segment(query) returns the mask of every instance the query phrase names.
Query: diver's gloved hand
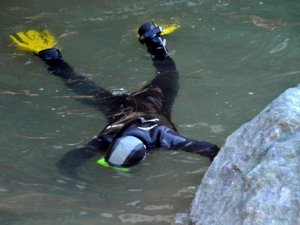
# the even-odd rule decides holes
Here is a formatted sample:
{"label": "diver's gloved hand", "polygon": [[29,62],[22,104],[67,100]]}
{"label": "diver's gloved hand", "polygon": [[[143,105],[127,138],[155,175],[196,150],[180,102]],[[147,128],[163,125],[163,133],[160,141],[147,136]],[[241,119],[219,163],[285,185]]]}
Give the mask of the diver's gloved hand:
{"label": "diver's gloved hand", "polygon": [[161,27],[159,27],[153,22],[149,22],[144,24],[139,28],[138,33],[140,35],[139,39],[142,44],[146,44],[148,52],[151,54],[154,59],[164,60],[165,59],[169,57],[167,48],[166,47],[166,42],[161,36],[162,31],[163,31]]}
{"label": "diver's gloved hand", "polygon": [[55,37],[47,30],[41,31],[33,30],[29,30],[25,32],[20,32],[13,34],[9,36],[16,45],[18,49],[22,51],[34,53],[34,54],[39,56],[41,59],[46,60],[57,59],[61,58],[61,55],[58,49],[54,48],[55,44],[56,44]]}

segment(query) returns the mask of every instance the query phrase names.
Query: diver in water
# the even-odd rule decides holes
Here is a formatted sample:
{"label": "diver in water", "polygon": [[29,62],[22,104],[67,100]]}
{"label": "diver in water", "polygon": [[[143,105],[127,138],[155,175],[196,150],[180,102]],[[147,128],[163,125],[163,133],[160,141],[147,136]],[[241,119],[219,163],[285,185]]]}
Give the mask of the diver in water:
{"label": "diver in water", "polygon": [[171,109],[179,87],[178,82],[179,76],[174,62],[168,53],[166,46],[165,41],[162,37],[162,28],[151,21],[142,25],[138,31],[140,42],[146,45],[147,49],[151,56],[157,74],[151,82],[140,90],[130,94],[114,95],[109,91],[97,85],[85,77],[74,72],[72,68],[63,59],[59,50],[53,47],[31,51],[26,49],[29,39],[25,38],[26,34],[21,32],[10,36],[13,40],[21,49],[33,52],[46,63],[48,71],[52,74],[61,78],[64,82],[65,86],[71,89],[79,95],[88,97],[79,101],[92,106],[101,111],[106,117],[108,124],[97,136],[84,146],[75,149],[68,152],[58,161],[57,165],[60,171],[66,174],[75,174],[77,168],[87,160],[100,153],[105,156],[98,161],[99,164],[120,168],[128,168],[137,164],[146,158],[147,150],[158,148],[181,150],[199,154],[213,160],[220,148],[216,145],[205,141],[199,141],[190,139],[179,134],[175,126],[171,120]]}

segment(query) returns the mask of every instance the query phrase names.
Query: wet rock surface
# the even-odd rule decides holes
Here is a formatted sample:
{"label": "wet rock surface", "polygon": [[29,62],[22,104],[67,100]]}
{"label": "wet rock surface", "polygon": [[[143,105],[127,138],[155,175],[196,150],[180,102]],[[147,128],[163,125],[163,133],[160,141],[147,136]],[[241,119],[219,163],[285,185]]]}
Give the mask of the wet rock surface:
{"label": "wet rock surface", "polygon": [[300,224],[300,114],[300,86],[287,90],[270,104],[258,115],[249,122],[245,124],[227,138],[225,144],[206,173],[198,190],[194,199],[189,215],[178,215],[176,224],[215,225],[237,225],[241,224],[246,225],[295,225]]}

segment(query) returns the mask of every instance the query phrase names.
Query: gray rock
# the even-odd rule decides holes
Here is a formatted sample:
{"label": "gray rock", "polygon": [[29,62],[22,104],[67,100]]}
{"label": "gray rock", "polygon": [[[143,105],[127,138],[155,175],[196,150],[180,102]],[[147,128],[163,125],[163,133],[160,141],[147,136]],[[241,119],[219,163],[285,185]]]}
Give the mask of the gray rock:
{"label": "gray rock", "polygon": [[191,210],[189,216],[192,224],[201,225],[300,225],[300,108],[300,86],[287,90],[269,105],[257,116],[251,121],[245,124],[228,137],[224,146],[206,173],[193,201]]}

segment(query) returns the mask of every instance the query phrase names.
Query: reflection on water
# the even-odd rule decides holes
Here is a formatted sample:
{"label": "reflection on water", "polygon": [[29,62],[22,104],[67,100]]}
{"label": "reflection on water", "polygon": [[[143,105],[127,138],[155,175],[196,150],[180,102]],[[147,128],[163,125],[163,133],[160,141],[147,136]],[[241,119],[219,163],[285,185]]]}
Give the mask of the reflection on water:
{"label": "reflection on water", "polygon": [[299,35],[300,18],[298,12],[300,2],[279,0],[255,1],[248,0],[240,2],[229,0],[207,1],[203,0],[127,1],[88,0],[84,1],[30,1],[5,0],[0,3],[1,48],[0,77],[1,148],[0,169],[0,225],[81,224],[170,224],[176,213],[186,211],[209,164],[207,159],[183,152],[159,151],[149,154],[145,162],[127,174],[98,166],[93,159],[79,169],[79,179],[71,179],[58,173],[54,163],[66,152],[86,142],[101,130],[105,123],[104,117],[94,110],[83,105],[76,101],[77,96],[69,90],[57,79],[48,75],[43,65],[36,57],[15,51],[7,38],[10,33],[32,28],[51,30],[57,37],[65,59],[78,71],[89,77],[94,81],[118,93],[139,89],[153,77],[154,71],[144,47],[137,42],[135,31],[139,25],[151,19],[164,23],[179,23],[182,28],[167,38],[168,46],[181,74],[180,84],[181,88],[174,107],[173,119],[181,133],[190,137],[209,141],[222,145],[228,135],[259,112],[263,107],[284,90],[299,83],[299,62],[300,50]]}

